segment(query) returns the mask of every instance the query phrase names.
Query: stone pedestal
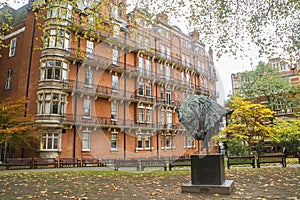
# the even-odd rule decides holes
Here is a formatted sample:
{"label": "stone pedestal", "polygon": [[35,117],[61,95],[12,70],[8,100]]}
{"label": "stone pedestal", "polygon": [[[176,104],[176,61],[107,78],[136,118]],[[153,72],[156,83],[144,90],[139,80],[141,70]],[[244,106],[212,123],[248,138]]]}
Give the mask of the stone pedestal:
{"label": "stone pedestal", "polygon": [[224,155],[222,154],[213,154],[211,155],[191,155],[191,183],[184,184],[182,187],[182,192],[191,192],[208,193],[231,194],[233,187],[233,180],[225,180],[225,176]]}

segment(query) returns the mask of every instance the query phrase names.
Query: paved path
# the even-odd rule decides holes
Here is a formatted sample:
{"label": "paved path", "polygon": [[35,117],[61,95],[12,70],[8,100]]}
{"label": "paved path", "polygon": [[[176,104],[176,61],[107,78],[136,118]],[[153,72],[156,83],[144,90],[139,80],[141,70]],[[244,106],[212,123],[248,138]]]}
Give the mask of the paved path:
{"label": "paved path", "polygon": [[[33,172],[54,172],[59,171],[57,172],[66,171],[98,171],[96,170],[103,171],[113,171],[115,167],[111,166],[107,166],[109,167],[76,167],[56,168],[46,168],[28,169],[30,168],[24,169],[17,169],[5,170],[3,167],[2,171],[0,167],[0,174],[20,173]],[[136,168],[127,167],[123,167],[119,169],[119,171],[123,171],[142,172],[140,171],[136,171]],[[144,172],[145,171],[148,171],[163,170],[163,168],[149,167],[150,168],[145,168]],[[260,167],[263,168],[268,168],[270,167],[275,168],[279,168],[283,166],[279,165],[264,165]],[[234,166],[230,168],[232,169],[243,168],[251,168],[252,170],[252,167],[244,166]],[[287,166],[288,168],[293,167],[300,167],[300,164],[288,164]],[[181,168],[184,169],[188,169],[186,168]]]}

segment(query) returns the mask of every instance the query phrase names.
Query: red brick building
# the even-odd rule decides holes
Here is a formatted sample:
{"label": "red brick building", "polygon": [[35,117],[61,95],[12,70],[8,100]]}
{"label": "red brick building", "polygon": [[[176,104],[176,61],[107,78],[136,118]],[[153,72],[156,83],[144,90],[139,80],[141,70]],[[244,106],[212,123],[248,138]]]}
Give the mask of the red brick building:
{"label": "red brick building", "polygon": [[[18,10],[26,13],[24,20],[14,25],[14,31],[3,38],[5,44],[11,45],[8,49],[1,49],[0,70],[0,99],[9,98],[16,99],[24,96],[30,101],[26,114],[36,116],[36,122],[41,123],[40,142],[40,149],[36,152],[23,151],[22,155],[16,150],[10,156],[18,157],[31,155],[35,153],[42,157],[69,157],[128,158],[181,155],[194,153],[198,150],[196,143],[180,124],[174,108],[190,95],[197,94],[209,95],[212,99],[217,99],[216,84],[217,79],[213,59],[213,53],[211,49],[207,52],[197,33],[185,34],[178,27],[169,25],[166,15],[157,15],[157,24],[149,26],[146,20],[147,12],[138,11],[146,17],[135,19],[136,11],[126,15],[125,10],[125,0],[113,1],[108,5],[110,12],[103,12],[97,16],[102,18],[106,28],[98,29],[91,28],[98,18],[93,18],[95,13],[87,14],[85,5],[72,5],[59,1],[53,1],[44,13],[44,21],[35,18],[29,4]],[[40,24],[46,25],[41,31]]]}

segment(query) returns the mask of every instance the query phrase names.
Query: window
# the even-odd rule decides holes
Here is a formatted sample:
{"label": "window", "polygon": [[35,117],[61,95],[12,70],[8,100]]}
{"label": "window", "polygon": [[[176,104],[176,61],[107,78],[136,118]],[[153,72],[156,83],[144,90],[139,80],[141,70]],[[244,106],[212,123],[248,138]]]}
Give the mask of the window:
{"label": "window", "polygon": [[70,33],[61,29],[50,29],[44,38],[46,38],[44,42],[44,48],[58,48],[62,49],[69,50],[70,38]]}
{"label": "window", "polygon": [[144,40],[144,46],[147,51],[149,48],[149,38],[145,37]]}
{"label": "window", "polygon": [[9,69],[6,74],[5,91],[6,90],[7,90],[11,89],[11,85],[12,75],[12,69]]}
{"label": "window", "polygon": [[172,111],[168,110],[167,113],[167,128],[172,128]]}
{"label": "window", "polygon": [[185,56],[186,55],[182,54],[182,65],[185,66]]}
{"label": "window", "polygon": [[16,51],[16,46],[17,38],[13,38],[10,42],[9,57],[13,57],[15,55]]}
{"label": "window", "polygon": [[40,79],[41,81],[48,80],[62,80],[62,81],[67,79],[68,65],[69,64],[65,62],[60,60],[45,60],[41,62],[41,68]]}
{"label": "window", "polygon": [[84,106],[83,104],[84,108],[84,117],[86,118],[90,118],[91,116],[91,108],[92,110],[91,105],[91,100],[89,99],[84,99]]}
{"label": "window", "polygon": [[46,134],[42,134],[41,141],[41,149],[44,150],[58,150],[59,138],[59,134],[57,133],[48,133]]}
{"label": "window", "polygon": [[82,151],[90,151],[90,136],[91,132],[89,131],[84,131],[82,134]]}
{"label": "window", "polygon": [[86,51],[86,57],[89,58],[94,58],[94,42],[87,40]]}
{"label": "window", "polygon": [[117,65],[118,65],[118,61],[119,53],[117,49],[112,49],[112,64]]}
{"label": "window", "polygon": [[89,69],[86,69],[85,72],[85,87],[90,87],[91,89],[93,82],[93,70]]}
{"label": "window", "polygon": [[167,50],[166,54],[167,52],[167,59],[169,59],[170,61],[171,57],[171,51],[170,47],[167,47],[166,51]]}
{"label": "window", "polygon": [[151,83],[147,83],[146,86],[146,95],[147,97],[151,97]]}
{"label": "window", "polygon": [[145,135],[145,149],[150,149],[150,134],[148,131]]}
{"label": "window", "polygon": [[147,108],[146,111],[146,121],[147,123],[151,123],[152,121],[152,108]]}
{"label": "window", "polygon": [[66,106],[66,96],[62,94],[56,93],[46,93],[42,94],[38,94],[38,114],[65,114]]}
{"label": "window", "polygon": [[119,80],[117,75],[112,75],[112,90],[114,91],[118,91],[119,84]]}
{"label": "window", "polygon": [[166,66],[166,79],[169,81],[171,77],[171,70],[169,66]]}
{"label": "window", "polygon": [[191,82],[190,78],[190,74],[188,73],[186,73],[186,80],[187,84],[190,84]]}
{"label": "window", "polygon": [[151,64],[150,60],[146,60],[146,75],[149,76],[151,75]]}
{"label": "window", "polygon": [[118,132],[115,132],[115,131],[111,133],[111,150],[117,150],[118,148]]}
{"label": "window", "polygon": [[151,148],[151,144],[150,140],[151,136],[149,132],[145,133],[143,133],[139,132],[137,135],[137,149],[149,149]]}
{"label": "window", "polygon": [[164,149],[165,145],[165,139],[163,135],[161,135],[161,149]]}
{"label": "window", "polygon": [[171,135],[166,135],[166,148],[171,148]]}
{"label": "window", "polygon": [[181,73],[182,81],[183,84],[185,81],[185,74],[183,70]]}
{"label": "window", "polygon": [[139,117],[138,115],[139,122],[144,122],[144,108],[140,108],[138,109],[139,113]]}
{"label": "window", "polygon": [[138,94],[142,96],[144,96],[144,82],[139,82],[139,89]]}
{"label": "window", "polygon": [[159,74],[162,79],[164,76],[164,65],[162,64],[160,64],[160,69]]}
{"label": "window", "polygon": [[113,37],[115,38],[119,38],[120,34],[120,27],[118,25],[114,25],[113,28]]}
{"label": "window", "polygon": [[143,39],[142,35],[138,35],[137,41],[138,39],[137,43],[138,41],[138,46],[140,49],[143,45]]}
{"label": "window", "polygon": [[165,45],[161,44],[161,56],[164,57],[165,57]]}
{"label": "window", "polygon": [[118,106],[117,102],[112,102],[111,105],[111,119],[113,120],[117,120],[118,118]]}
{"label": "window", "polygon": [[172,101],[171,103],[171,92],[170,88],[167,88],[166,94],[167,98],[167,104],[171,105]]}
{"label": "window", "polygon": [[188,56],[186,56],[186,63],[187,67],[190,67],[190,57]]}
{"label": "window", "polygon": [[72,7],[69,3],[68,6],[66,3],[62,2],[55,2],[55,6],[49,7],[49,9],[47,11],[47,19],[52,18],[57,18],[61,19],[72,20]]}
{"label": "window", "polygon": [[137,148],[140,149],[144,148],[143,147],[143,136],[140,132],[138,135],[138,137]]}
{"label": "window", "polygon": [[195,147],[194,144],[195,144],[193,136],[191,134],[187,134],[185,135],[184,136],[184,148],[190,148]]}
{"label": "window", "polygon": [[144,70],[144,59],[141,57],[139,57],[139,68],[140,74],[142,74],[143,76]]}
{"label": "window", "polygon": [[165,88],[162,86],[160,89],[160,93],[161,99],[165,100],[164,99],[164,95],[165,97],[164,92],[165,94]]}
{"label": "window", "polygon": [[162,109],[161,112],[161,123],[164,124],[165,124],[165,110]]}

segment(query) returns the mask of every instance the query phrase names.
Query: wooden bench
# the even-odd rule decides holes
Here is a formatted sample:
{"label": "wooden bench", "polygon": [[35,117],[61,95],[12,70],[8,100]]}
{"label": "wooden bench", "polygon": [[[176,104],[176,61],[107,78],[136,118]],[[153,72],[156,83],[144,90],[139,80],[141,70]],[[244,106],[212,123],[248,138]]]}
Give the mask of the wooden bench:
{"label": "wooden bench", "polygon": [[6,170],[9,170],[11,167],[16,166],[28,167],[32,168],[33,167],[32,158],[7,158],[7,162],[6,163],[2,163],[1,165],[6,167]]}
{"label": "wooden bench", "polygon": [[141,160],[141,171],[145,170],[144,169],[144,168],[149,167],[163,167],[166,172],[167,168],[167,164],[165,159],[149,159],[145,160]]}
{"label": "wooden bench", "polygon": [[255,168],[255,156],[253,155],[251,156],[228,156],[227,165],[228,169],[230,169],[230,166],[233,165],[237,165],[248,164],[252,165],[253,168]]}
{"label": "wooden bench", "polygon": [[114,163],[114,170],[117,171],[119,171],[117,170],[121,167],[135,167],[138,171],[139,169],[139,160],[137,159],[131,159],[129,160],[115,160]]}
{"label": "wooden bench", "polygon": [[100,160],[97,158],[82,158],[81,163],[83,168],[84,167],[88,166],[92,166],[97,165],[95,166],[100,167],[105,166],[104,162]]}
{"label": "wooden bench", "polygon": [[169,166],[169,170],[171,171],[173,167],[178,167],[191,166],[191,160],[190,158],[186,159],[187,158],[183,159],[179,158],[181,159],[177,159],[173,161],[170,161]]}
{"label": "wooden bench", "polygon": [[79,161],[78,158],[59,158],[59,166],[62,167],[66,166],[70,167],[71,166],[75,166],[80,167],[81,165],[80,159]]}
{"label": "wooden bench", "polygon": [[34,168],[38,168],[40,166],[51,166],[53,165],[56,169],[58,166],[58,161],[54,158],[34,158],[33,161],[33,166]]}
{"label": "wooden bench", "polygon": [[283,167],[286,167],[286,158],[284,154],[267,154],[263,155],[258,155],[257,158],[257,166],[259,169],[261,164],[270,163],[281,163]]}

